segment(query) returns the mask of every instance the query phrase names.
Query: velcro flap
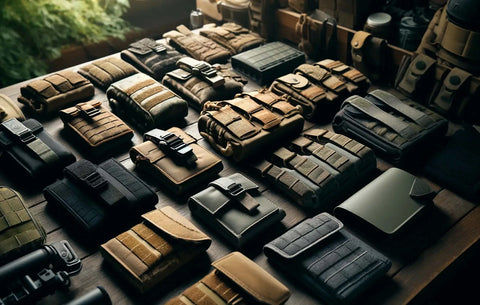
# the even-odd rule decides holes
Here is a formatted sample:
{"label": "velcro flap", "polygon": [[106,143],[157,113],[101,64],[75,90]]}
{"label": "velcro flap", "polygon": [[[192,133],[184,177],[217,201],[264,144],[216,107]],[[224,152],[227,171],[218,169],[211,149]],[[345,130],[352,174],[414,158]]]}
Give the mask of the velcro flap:
{"label": "velcro flap", "polygon": [[175,69],[175,70],[168,72],[167,75],[171,77],[180,81],[185,81],[189,79],[193,76],[193,74],[185,70],[181,69]]}
{"label": "velcro flap", "polygon": [[415,58],[410,65],[409,70],[407,73],[411,73],[417,76],[419,76],[425,74],[435,62],[436,61],[432,58],[426,55],[422,54],[418,54]]}
{"label": "velcro flap", "polygon": [[288,73],[290,74],[285,75],[276,79],[279,81],[286,84],[298,89],[301,89],[306,87],[310,84],[309,83],[308,79],[300,75],[296,74]]}
{"label": "velcro flap", "polygon": [[309,64],[303,64],[301,65],[295,69],[295,72],[298,72],[308,76],[318,82],[321,82],[330,72],[325,69],[324,69],[319,66],[317,66]]}
{"label": "velcro flap", "polygon": [[284,303],[289,298],[290,294],[288,288],[259,266],[239,252],[233,252],[212,263],[212,265],[217,271],[227,277],[257,301],[264,304],[277,305]]}
{"label": "velcro flap", "polygon": [[47,99],[51,97],[55,96],[59,94],[59,90],[58,92],[51,83],[44,80],[37,80],[28,84],[27,87],[31,88],[34,91],[39,93],[43,98]]}
{"label": "velcro flap", "polygon": [[277,101],[282,100],[282,98],[276,94],[268,90],[262,90],[258,91],[254,91],[243,94],[250,96],[255,100],[262,103],[270,106],[276,103]]}
{"label": "velcro flap", "polygon": [[272,153],[271,158],[272,163],[273,163],[279,166],[285,167],[289,167],[288,162],[293,159],[296,155],[297,154],[293,152],[287,149],[288,148],[281,147]]}
{"label": "velcro flap", "polygon": [[93,108],[100,109],[102,103],[99,101],[95,100],[91,100],[91,101],[80,103],[72,107],[67,108],[59,111],[59,116],[63,119],[70,119],[76,117],[80,114],[82,110],[84,111],[88,111]]}
{"label": "velcro flap", "polygon": [[128,50],[133,53],[140,55],[145,55],[149,53],[153,52],[153,48],[155,47],[157,43],[152,39],[148,38],[144,38],[129,45],[129,46]]}
{"label": "velcro flap", "polygon": [[459,90],[462,86],[472,75],[469,73],[463,70],[456,67],[455,67],[448,73],[443,83],[447,90],[451,91],[455,91]]}
{"label": "velcro flap", "polygon": [[237,108],[250,115],[262,109],[263,109],[262,106],[255,102],[253,99],[247,97],[245,98],[237,98],[226,102],[228,103],[236,108]]}
{"label": "velcro flap", "polygon": [[328,133],[329,131],[325,129],[317,128],[313,128],[308,130],[303,133],[303,136],[314,140],[318,142],[324,140],[324,135]]}
{"label": "velcro flap", "polygon": [[63,93],[69,91],[73,89],[73,87],[68,80],[61,76],[57,74],[55,74],[45,77],[45,80],[53,84],[54,87],[59,91]]}
{"label": "velcro flap", "polygon": [[295,151],[300,152],[304,154],[308,154],[309,152],[308,147],[313,143],[312,140],[306,137],[300,136],[292,141],[291,144],[292,147]]}
{"label": "velcro flap", "polygon": [[270,250],[271,251],[285,259],[292,259],[313,248],[321,245],[322,242],[343,228],[343,223],[333,216],[325,212],[314,217],[307,219],[288,231],[278,238],[269,243],[265,247],[265,252],[268,256]]}
{"label": "velcro flap", "polygon": [[236,34],[237,35],[242,33],[246,33],[250,32],[245,28],[240,25],[233,22],[226,22],[220,27],[227,30],[229,30],[228,31]]}
{"label": "velcro flap", "polygon": [[78,73],[70,70],[64,70],[66,71],[61,71],[56,73],[69,81],[71,85],[75,86],[73,87],[78,87],[78,86],[83,84],[84,83],[90,83],[88,80]]}
{"label": "velcro flap", "polygon": [[159,230],[167,234],[174,239],[189,242],[202,243],[211,244],[211,239],[206,234],[201,231],[187,219],[170,206],[167,206],[160,209],[156,209],[142,215],[142,218]]}

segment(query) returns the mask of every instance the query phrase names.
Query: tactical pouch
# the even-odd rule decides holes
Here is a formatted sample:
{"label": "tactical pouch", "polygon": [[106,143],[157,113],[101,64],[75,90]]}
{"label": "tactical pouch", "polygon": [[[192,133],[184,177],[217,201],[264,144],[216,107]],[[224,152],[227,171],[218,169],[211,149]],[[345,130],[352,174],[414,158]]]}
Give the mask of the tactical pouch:
{"label": "tactical pouch", "polygon": [[412,166],[426,156],[429,147],[434,142],[441,139],[446,133],[448,126],[447,120],[427,108],[408,100],[404,102],[384,90],[374,90],[364,98],[355,95],[346,99],[342,105],[341,110],[335,115],[332,126],[335,131],[346,135],[357,140],[373,149],[380,156],[396,164],[408,165]]}
{"label": "tactical pouch", "polygon": [[183,119],[188,113],[188,106],[187,102],[149,76],[143,73],[138,73],[114,83],[107,89],[107,98],[112,109],[116,114],[132,123],[138,128],[142,130],[149,130],[158,127],[163,127],[170,126]]}
{"label": "tactical pouch", "polygon": [[109,86],[111,84],[115,82],[138,72],[133,66],[117,57],[112,56],[105,59],[101,59],[80,67],[78,73],[82,75],[89,80],[95,85],[102,89],[102,90],[106,90]]}
{"label": "tactical pouch", "polygon": [[56,212],[62,211],[61,215],[69,220],[74,229],[85,233],[98,234],[105,233],[107,226],[117,227],[116,225],[154,206],[158,199],[156,193],[152,190],[140,179],[128,170],[112,157],[97,166],[89,161],[82,159],[68,166],[64,170],[65,178],[57,181],[45,188],[43,193],[50,206],[54,207]]}
{"label": "tactical pouch", "polygon": [[205,61],[211,64],[218,63],[224,63],[229,59],[231,55],[230,51],[215,42],[209,38],[194,33],[183,25],[177,26],[177,30],[170,31],[163,34],[163,38],[168,38],[170,39],[169,43],[179,51],[185,53],[198,60]]}
{"label": "tactical pouch", "polygon": [[268,84],[276,78],[292,71],[299,65],[305,63],[305,53],[300,51],[299,50],[281,42],[272,42],[232,56],[231,61],[232,67],[236,70],[250,78],[260,85]]}
{"label": "tactical pouch", "polygon": [[225,156],[231,157],[236,161],[240,161],[262,153],[266,149],[270,148],[298,135],[303,128],[304,120],[300,113],[300,107],[294,107],[283,98],[267,90],[238,94],[235,99],[223,101],[206,103],[198,121],[198,127],[201,135],[217,150]]}
{"label": "tactical pouch", "polygon": [[75,72],[66,70],[49,75],[42,79],[32,81],[20,89],[22,95],[18,97],[18,101],[39,114],[44,115],[54,114],[59,110],[80,101],[90,99],[94,94],[94,88],[93,84],[81,75]]}
{"label": "tactical pouch", "polygon": [[0,262],[9,261],[30,251],[41,246],[46,240],[46,233],[43,228],[30,213],[23,200],[20,194],[13,190],[7,187],[0,187],[0,217],[1,221],[0,228]]}
{"label": "tactical pouch", "polygon": [[229,242],[237,248],[241,247],[256,238],[271,227],[272,225],[277,224],[284,218],[285,212],[258,191],[258,186],[238,172],[227,177],[222,177],[210,183],[206,189],[190,197],[188,200],[189,207],[193,215],[197,217],[203,222],[213,228]]}
{"label": "tactical pouch", "polygon": [[159,81],[161,81],[166,73],[175,69],[177,60],[185,56],[169,46],[155,41],[155,40],[148,38],[144,38],[129,45],[128,49],[121,51],[121,58],[134,66],[142,72],[150,76]]}
{"label": "tactical pouch", "polygon": [[145,292],[158,284],[163,280],[174,273],[181,267],[192,261],[209,247],[211,243],[211,239],[196,227],[188,220],[171,207],[167,206],[160,209],[156,209],[142,215],[143,221],[112,239],[101,245],[100,250],[105,260],[111,265],[126,279],[141,292]]}
{"label": "tactical pouch", "polygon": [[330,59],[325,59],[314,64],[320,67],[329,71],[343,81],[344,81],[348,91],[350,95],[365,95],[370,86],[370,80],[362,73],[356,69],[343,63],[339,61],[335,61]]}
{"label": "tactical pouch", "polygon": [[252,32],[245,28],[235,23],[227,22],[220,26],[216,27],[205,27],[200,30],[200,34],[211,39],[217,43],[228,49],[232,55],[257,47],[264,43],[264,39],[257,34]]}
{"label": "tactical pouch", "polygon": [[417,54],[411,62],[406,62],[407,67],[400,67],[399,69],[395,86],[401,93],[409,97],[415,98],[420,101],[426,101],[430,92],[432,92],[435,82],[435,70],[436,60],[424,54]]}
{"label": "tactical pouch", "polygon": [[129,127],[120,119],[102,106],[100,101],[91,101],[77,104],[76,106],[61,110],[59,113],[60,117],[64,124],[66,130],[72,134],[79,140],[83,146],[87,148],[87,152],[95,156],[103,155],[106,153],[111,153],[116,149],[129,144],[133,135],[133,130]]}
{"label": "tactical pouch", "polygon": [[179,305],[222,304],[255,304],[280,305],[286,302],[290,296],[290,292],[288,288],[254,262],[239,252],[233,252],[212,263],[214,270],[204,277],[198,282],[185,290],[182,294],[168,301],[165,305]]}
{"label": "tactical pouch", "polygon": [[34,119],[28,119],[22,122],[15,119],[11,119],[0,124],[0,152],[3,152],[3,163],[14,166],[20,173],[37,181],[47,181],[60,175],[63,168],[69,164],[75,162],[75,156],[61,144],[53,139],[43,128],[41,124]]}
{"label": "tactical pouch", "polygon": [[385,80],[386,76],[387,56],[386,58],[387,50],[387,40],[377,37],[375,37],[370,33],[363,31],[357,31],[354,35],[351,41],[351,51],[353,66],[354,67],[374,81],[380,81]]}
{"label": "tactical pouch", "polygon": [[252,164],[258,175],[265,179],[272,185],[288,196],[301,206],[314,210],[327,210],[340,200],[347,194],[372,175],[376,168],[376,157],[371,149],[345,136],[322,129],[315,128],[307,131],[287,145],[274,151],[263,160]]}
{"label": "tactical pouch", "polygon": [[348,93],[344,82],[326,70],[319,67],[307,64],[303,64],[295,69],[296,74],[290,73],[276,79],[272,84],[269,89],[273,92],[279,95],[285,95],[290,103],[294,105],[300,105],[302,108],[302,114],[307,120],[316,119],[326,121],[330,121],[333,116],[338,110],[343,99]]}
{"label": "tactical pouch", "polygon": [[3,94],[0,94],[0,123],[4,121],[6,121],[10,119],[15,118],[21,121],[25,120],[25,117],[23,113],[15,102],[13,101],[7,96]]}
{"label": "tactical pouch", "polygon": [[346,230],[338,219],[327,213],[322,213],[314,217],[305,220],[265,246],[264,251],[269,260],[275,266],[302,283],[323,300],[330,304],[350,304],[357,296],[380,280],[391,267],[391,261],[386,257]]}
{"label": "tactical pouch", "polygon": [[250,25],[250,29],[254,32],[259,34],[268,41],[274,41],[276,34],[275,22],[276,24],[275,16],[275,12],[277,8],[277,1],[273,0],[251,0],[249,2],[248,9]]}
{"label": "tactical pouch", "polygon": [[223,168],[222,161],[214,154],[197,144],[195,139],[180,129],[173,126],[165,132],[160,131],[159,137],[157,130],[153,130],[147,133],[145,142],[135,146],[130,149],[130,158],[134,162],[138,169],[148,172],[154,177],[158,178],[161,185],[177,194],[185,193],[207,181],[211,181]]}
{"label": "tactical pouch", "polygon": [[426,211],[434,206],[433,199],[436,194],[431,188],[428,182],[424,181],[405,171],[398,168],[391,167],[335,208],[334,212],[340,219],[344,219],[352,224],[363,225],[363,229],[374,229],[384,235],[394,236],[405,230],[409,224],[410,225],[420,216]]}
{"label": "tactical pouch", "polygon": [[217,77],[223,78],[223,84],[216,86],[209,82],[203,78],[181,68],[168,72],[162,81],[162,83],[180,95],[188,102],[190,106],[198,111],[201,111],[205,102],[210,101],[218,101],[232,98],[237,94],[242,92],[244,86],[242,82],[238,81],[241,77],[233,72],[227,72],[227,67],[217,66],[214,70]]}

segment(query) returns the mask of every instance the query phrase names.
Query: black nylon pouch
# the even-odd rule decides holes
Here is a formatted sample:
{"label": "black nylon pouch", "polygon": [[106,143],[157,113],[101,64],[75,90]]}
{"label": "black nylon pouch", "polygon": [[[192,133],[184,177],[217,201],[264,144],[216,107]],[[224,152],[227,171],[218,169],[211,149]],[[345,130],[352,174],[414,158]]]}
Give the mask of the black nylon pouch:
{"label": "black nylon pouch", "polygon": [[112,158],[98,165],[82,159],[64,169],[65,178],[46,187],[43,192],[48,204],[55,207],[56,212],[63,211],[62,215],[66,215],[72,222],[76,230],[89,233],[100,233],[106,230],[107,225],[117,226],[133,215],[138,215],[154,206],[158,199],[156,193],[141,180],[117,161]]}

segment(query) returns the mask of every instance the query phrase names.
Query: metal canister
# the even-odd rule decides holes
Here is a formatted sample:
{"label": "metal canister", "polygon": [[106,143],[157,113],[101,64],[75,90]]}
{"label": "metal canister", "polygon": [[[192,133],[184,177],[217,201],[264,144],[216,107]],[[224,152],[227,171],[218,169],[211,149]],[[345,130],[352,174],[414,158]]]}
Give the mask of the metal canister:
{"label": "metal canister", "polygon": [[392,18],[390,14],[383,12],[378,12],[372,14],[368,16],[367,20],[364,26],[364,31],[370,32],[374,36],[381,38],[387,39],[391,38],[391,24]]}
{"label": "metal canister", "polygon": [[203,14],[201,10],[197,8],[197,9],[191,11],[190,16],[190,24],[192,29],[194,29],[199,28],[203,26]]}
{"label": "metal canister", "polygon": [[408,16],[401,18],[399,29],[398,46],[404,49],[411,51],[415,51],[418,47],[429,24],[425,22],[417,22],[414,17]]}

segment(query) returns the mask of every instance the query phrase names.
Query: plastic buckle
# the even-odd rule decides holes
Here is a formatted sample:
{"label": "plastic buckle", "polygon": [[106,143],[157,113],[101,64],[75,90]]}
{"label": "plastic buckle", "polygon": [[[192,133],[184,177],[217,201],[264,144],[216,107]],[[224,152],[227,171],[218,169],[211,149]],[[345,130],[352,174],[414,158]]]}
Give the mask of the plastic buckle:
{"label": "plastic buckle", "polygon": [[28,144],[36,139],[36,137],[29,128],[28,128],[15,118],[14,118],[1,123],[1,124],[8,133],[13,136],[17,139],[24,144]]}
{"label": "plastic buckle", "polygon": [[225,83],[225,78],[217,74],[217,70],[213,68],[210,64],[204,61],[199,61],[195,59],[188,57],[183,57],[176,62],[178,67],[187,71],[195,75],[200,77],[215,88],[220,86]]}
{"label": "plastic buckle", "polygon": [[228,192],[232,197],[236,197],[240,195],[245,191],[241,184],[234,182],[227,187],[228,191]]}
{"label": "plastic buckle", "polygon": [[182,139],[172,133],[159,129],[154,129],[144,134],[144,141],[150,141],[154,143],[163,151],[171,156],[174,160],[187,165],[192,166],[194,165],[197,158],[193,152],[193,149],[182,141]]}
{"label": "plastic buckle", "polygon": [[153,51],[158,54],[166,53],[167,49],[166,47],[160,44],[158,44],[152,48]]}
{"label": "plastic buckle", "polygon": [[83,181],[90,187],[96,190],[98,190],[107,185],[107,181],[97,172],[93,172],[82,178],[82,182]]}
{"label": "plastic buckle", "polygon": [[100,110],[99,107],[94,107],[90,105],[86,104],[82,104],[84,105],[78,105],[76,106],[79,111],[87,117],[89,118],[94,116],[100,114]]}

